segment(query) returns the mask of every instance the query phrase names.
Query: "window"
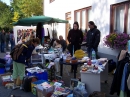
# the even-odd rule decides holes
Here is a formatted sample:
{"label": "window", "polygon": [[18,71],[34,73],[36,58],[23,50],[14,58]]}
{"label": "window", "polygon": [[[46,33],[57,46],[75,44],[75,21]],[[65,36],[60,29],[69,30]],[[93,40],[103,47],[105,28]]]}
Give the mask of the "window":
{"label": "window", "polygon": [[79,28],[83,30],[84,32],[85,29],[89,29],[88,28],[89,14],[89,12],[91,8],[92,7],[88,7],[81,9],[77,10],[76,9],[74,13],[75,15],[75,22],[76,20],[79,24]]}
{"label": "window", "polygon": [[110,20],[110,33],[115,32],[120,33],[124,33],[122,32],[129,34],[130,34],[130,2],[126,2],[128,1],[122,3],[111,5]]}
{"label": "window", "polygon": [[54,2],[56,0],[50,0],[50,3]]}

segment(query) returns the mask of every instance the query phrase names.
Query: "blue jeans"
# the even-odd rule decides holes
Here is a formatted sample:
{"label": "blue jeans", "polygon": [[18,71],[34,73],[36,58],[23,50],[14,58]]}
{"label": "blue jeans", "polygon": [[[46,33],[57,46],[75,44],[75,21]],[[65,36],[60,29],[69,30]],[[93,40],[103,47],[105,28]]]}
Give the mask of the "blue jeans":
{"label": "blue jeans", "polygon": [[4,52],[5,44],[4,42],[1,42],[1,52]]}
{"label": "blue jeans", "polygon": [[88,57],[91,58],[92,56],[92,48],[87,48]]}
{"label": "blue jeans", "polygon": [[[90,58],[92,58],[92,52],[93,48],[89,48],[88,46],[87,51],[89,59]],[[96,58],[98,58],[97,52],[97,48],[95,49],[94,50],[96,54]]]}
{"label": "blue jeans", "polygon": [[15,45],[15,41],[14,40],[10,40],[11,46],[11,51],[13,49]]}

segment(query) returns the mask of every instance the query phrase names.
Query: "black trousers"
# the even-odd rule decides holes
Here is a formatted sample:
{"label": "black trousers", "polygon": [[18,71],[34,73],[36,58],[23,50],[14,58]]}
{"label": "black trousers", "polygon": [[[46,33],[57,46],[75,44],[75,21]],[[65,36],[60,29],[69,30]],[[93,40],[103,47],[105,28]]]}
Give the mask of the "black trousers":
{"label": "black trousers", "polygon": [[[68,49],[72,57],[73,55],[73,48],[75,53],[76,49],[77,50],[81,49],[81,45],[78,43],[74,43],[76,44],[69,44]],[[71,67],[71,72],[73,72],[74,68],[73,64]],[[77,67],[76,65],[76,69],[77,71]]]}

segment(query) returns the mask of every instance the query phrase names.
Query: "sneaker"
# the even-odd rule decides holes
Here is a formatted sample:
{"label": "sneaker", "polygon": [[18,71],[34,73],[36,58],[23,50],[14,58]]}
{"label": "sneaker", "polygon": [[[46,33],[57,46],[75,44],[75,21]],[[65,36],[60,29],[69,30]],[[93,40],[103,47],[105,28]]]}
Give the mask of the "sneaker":
{"label": "sneaker", "polygon": [[24,87],[20,86],[20,90],[23,90],[23,88]]}
{"label": "sneaker", "polygon": [[13,86],[13,90],[17,89],[18,88],[20,87],[18,86]]}

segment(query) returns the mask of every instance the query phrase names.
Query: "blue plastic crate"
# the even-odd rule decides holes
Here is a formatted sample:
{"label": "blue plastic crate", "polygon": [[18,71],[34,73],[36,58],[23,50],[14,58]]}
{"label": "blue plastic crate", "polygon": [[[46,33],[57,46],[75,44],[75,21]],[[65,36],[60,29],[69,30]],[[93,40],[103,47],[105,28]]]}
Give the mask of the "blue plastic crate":
{"label": "blue plastic crate", "polygon": [[45,80],[39,80],[32,83],[36,85],[41,84],[45,82],[49,82]]}
{"label": "blue plastic crate", "polygon": [[0,74],[4,74],[5,72],[5,68],[0,68]]}
{"label": "blue plastic crate", "polygon": [[28,76],[35,76],[39,79],[37,80],[44,80],[48,81],[48,76],[47,72],[37,73],[32,73],[28,72]]}

